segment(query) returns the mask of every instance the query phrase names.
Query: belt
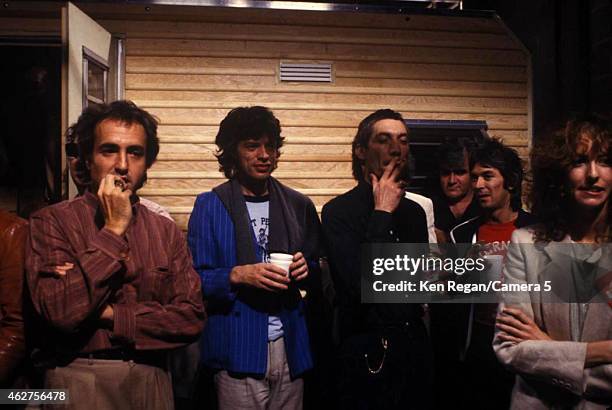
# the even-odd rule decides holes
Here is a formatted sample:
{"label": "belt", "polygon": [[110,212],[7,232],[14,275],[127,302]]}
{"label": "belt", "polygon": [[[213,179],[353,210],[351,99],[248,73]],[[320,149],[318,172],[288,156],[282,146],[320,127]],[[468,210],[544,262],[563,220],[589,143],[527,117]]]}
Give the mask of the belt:
{"label": "belt", "polygon": [[79,358],[85,358],[99,360],[112,360],[131,361],[136,363],[149,365],[163,368],[167,368],[167,357],[166,352],[154,351],[146,352],[148,351],[139,351],[124,349],[112,349],[112,350],[89,352],[82,352],[76,355]]}

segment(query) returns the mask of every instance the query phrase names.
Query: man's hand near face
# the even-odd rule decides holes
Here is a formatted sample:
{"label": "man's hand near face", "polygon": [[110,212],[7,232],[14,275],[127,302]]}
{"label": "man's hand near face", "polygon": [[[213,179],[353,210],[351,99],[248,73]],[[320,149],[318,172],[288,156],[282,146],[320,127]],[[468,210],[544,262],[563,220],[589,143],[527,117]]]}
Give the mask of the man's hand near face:
{"label": "man's hand near face", "polygon": [[379,179],[374,173],[370,175],[375,205],[373,209],[391,213],[396,210],[405,194],[405,183],[398,179],[401,170],[399,164],[399,160],[394,159],[384,167],[384,171]]}
{"label": "man's hand near face", "polygon": [[275,265],[268,263],[259,263],[255,264],[236,266],[230,271],[230,283],[233,285],[244,285],[258,288],[274,292],[280,292],[288,289],[288,285],[290,281],[285,271],[281,268]]}
{"label": "man's hand near face", "polygon": [[101,206],[104,215],[105,223],[104,227],[119,236],[124,234],[132,217],[132,209],[130,199],[132,192],[129,188],[124,190],[125,184],[120,177],[108,174],[100,182],[99,188],[97,193]]}

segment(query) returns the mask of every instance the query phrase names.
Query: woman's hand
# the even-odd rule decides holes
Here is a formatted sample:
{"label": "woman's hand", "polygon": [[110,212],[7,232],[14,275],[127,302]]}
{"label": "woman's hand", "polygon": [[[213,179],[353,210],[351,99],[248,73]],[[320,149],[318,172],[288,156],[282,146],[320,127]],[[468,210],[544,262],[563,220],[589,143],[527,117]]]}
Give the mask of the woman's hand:
{"label": "woman's hand", "polygon": [[501,314],[497,316],[496,323],[496,327],[502,332],[498,334],[499,339],[503,341],[508,341],[518,343],[528,340],[552,340],[547,333],[543,332],[533,320],[522,311],[520,309],[510,308],[504,308]]}

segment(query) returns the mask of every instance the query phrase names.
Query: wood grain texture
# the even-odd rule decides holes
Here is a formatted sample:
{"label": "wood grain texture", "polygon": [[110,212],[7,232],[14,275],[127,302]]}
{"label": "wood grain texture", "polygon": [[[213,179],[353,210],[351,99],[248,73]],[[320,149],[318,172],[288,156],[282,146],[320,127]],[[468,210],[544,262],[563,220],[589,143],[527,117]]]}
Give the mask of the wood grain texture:
{"label": "wood grain texture", "polygon": [[[275,176],[312,198],[319,209],[327,200],[355,186],[351,174],[351,143],[360,120],[376,109],[388,107],[399,111],[408,119],[451,120],[481,120],[487,122],[489,134],[517,149],[525,159],[531,139],[529,131],[529,56],[496,19],[397,14],[165,6],[130,4],[83,3],[80,7],[111,31],[126,35],[126,96],[158,117],[161,148],[157,163],[149,170],[149,179],[141,193],[169,208],[181,228],[185,227],[196,194],[210,189],[224,180],[216,162],[214,141],[220,122],[229,110],[237,106],[263,105],[272,109],[281,122],[285,144]],[[37,7],[31,2],[18,4],[24,11],[0,17],[0,33],[35,35],[59,32],[59,21],[52,17],[57,6],[40,6],[40,19],[26,16]],[[323,63],[332,63],[332,84],[280,83],[278,76],[280,61]]]}
{"label": "wood grain texture", "polygon": [[455,32],[447,30],[422,30],[411,28],[402,28],[370,27],[366,28],[318,26],[277,24],[265,24],[214,22],[205,24],[188,22],[160,21],[154,24],[140,21],[106,20],[102,23],[108,30],[116,32],[128,32],[131,39],[167,39],[188,40],[287,41],[309,43],[365,44],[378,45],[400,45],[430,47],[443,47],[517,50],[520,46],[504,33],[477,33]]}
{"label": "wood grain texture", "polygon": [[[501,66],[459,65],[444,63],[421,64],[417,63],[380,62],[370,61],[366,62],[350,61],[337,61],[333,64],[336,78],[348,77],[369,78],[414,79],[428,79],[448,81],[511,82],[526,82],[527,78],[525,67],[521,66]],[[279,59],[248,57],[176,57],[169,59],[165,57],[145,56],[128,56],[126,63],[126,72],[131,73],[190,74],[229,74],[252,75],[275,75],[279,64]],[[324,59],[317,62],[326,62]]]}
{"label": "wood grain texture", "polygon": [[139,38],[127,38],[127,47],[131,55],[172,57],[179,56],[236,57],[251,57],[307,59],[356,60],[425,63],[473,64],[508,66],[524,66],[527,61],[525,54],[520,50],[516,50],[422,46],[390,45],[378,45],[343,43],[305,42],[284,40],[280,41],[209,39],[199,40],[187,39]]}
{"label": "wood grain texture", "polygon": [[291,82],[280,83],[274,75],[194,75],[164,74],[126,74],[128,93],[134,90],[177,91],[185,92],[200,91],[207,91],[218,92],[230,90],[244,92],[341,94],[361,94],[407,96],[464,96],[510,98],[526,98],[527,94],[526,84],[522,83],[422,80],[391,79],[383,78],[335,78],[332,84],[295,83]]}

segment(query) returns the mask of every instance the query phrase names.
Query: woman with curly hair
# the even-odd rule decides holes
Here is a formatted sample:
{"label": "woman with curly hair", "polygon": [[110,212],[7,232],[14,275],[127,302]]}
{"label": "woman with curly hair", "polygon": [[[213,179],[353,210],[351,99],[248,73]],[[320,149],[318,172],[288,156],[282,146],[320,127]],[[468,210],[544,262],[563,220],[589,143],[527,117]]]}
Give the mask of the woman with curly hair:
{"label": "woman with curly hair", "polygon": [[606,409],[612,402],[612,310],[605,292],[609,292],[612,273],[611,230],[612,152],[612,129],[610,121],[600,117],[592,116],[570,121],[532,152],[533,185],[531,192],[532,212],[541,220],[540,224],[514,232],[504,268],[504,279],[507,284],[538,284],[541,288],[525,292],[506,293],[498,313],[493,346],[499,360],[517,374],[511,402],[511,409],[540,409],[559,408]]}

